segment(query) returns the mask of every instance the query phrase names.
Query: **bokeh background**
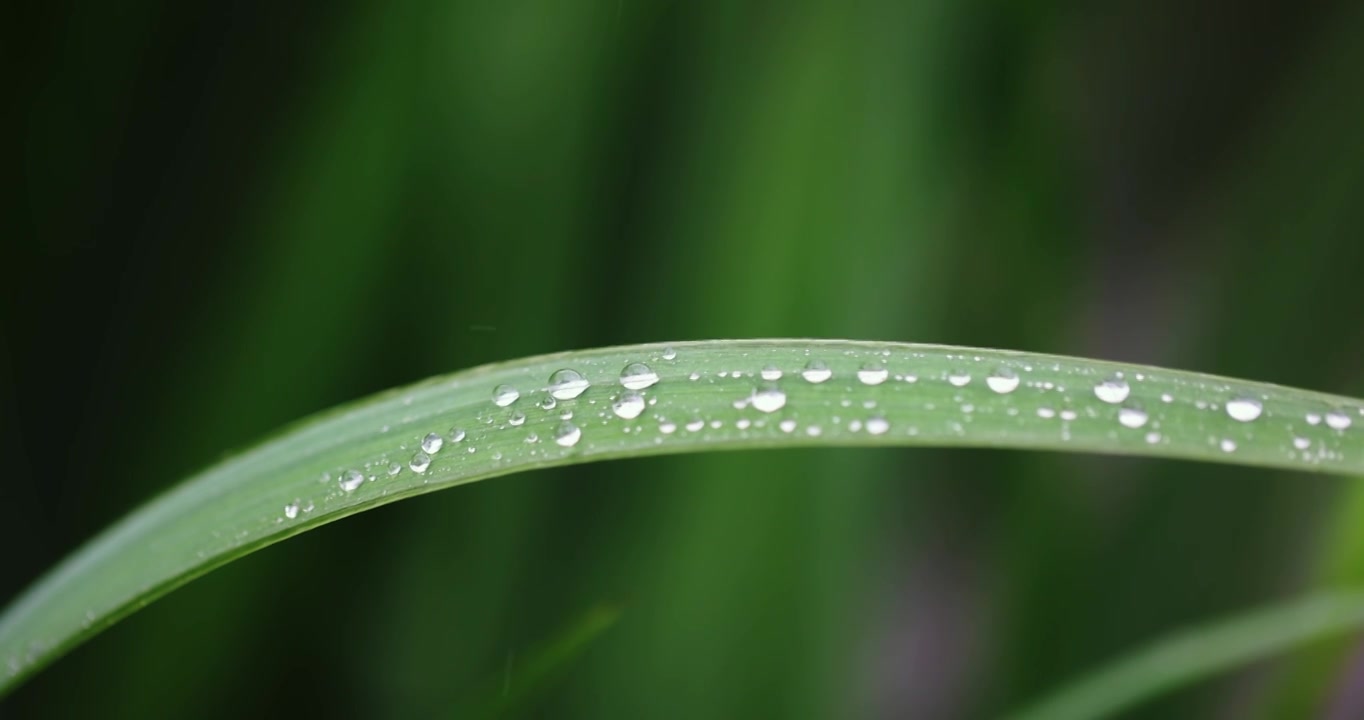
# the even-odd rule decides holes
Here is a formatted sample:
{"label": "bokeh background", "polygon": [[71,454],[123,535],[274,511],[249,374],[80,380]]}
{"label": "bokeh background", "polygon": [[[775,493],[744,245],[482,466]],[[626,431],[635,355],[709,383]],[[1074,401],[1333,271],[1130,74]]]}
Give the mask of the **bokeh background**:
{"label": "bokeh background", "polygon": [[[109,522],[198,468],[293,419],[370,392],[490,361],[603,344],[727,337],[818,336],[972,344],[1154,363],[1358,395],[1364,392],[1360,281],[1364,263],[1364,5],[1358,3],[890,1],[786,2],[588,0],[127,3],[46,3],[8,12],[5,107],[13,123],[0,374],[0,602]],[[1350,480],[1197,464],[1029,453],[907,450],[773,451],[619,462],[517,475],[381,508],[268,549],[174,592],[66,657],[0,704],[4,717],[466,717],[508,692],[521,717],[989,717],[1172,629],[1324,586],[1364,580],[1364,495]],[[1352,639],[1216,679],[1143,706],[1132,718],[1349,716],[1349,686],[1364,683]],[[526,669],[545,645],[568,648],[542,677]],[[618,613],[618,620],[585,641],[584,624]]]}

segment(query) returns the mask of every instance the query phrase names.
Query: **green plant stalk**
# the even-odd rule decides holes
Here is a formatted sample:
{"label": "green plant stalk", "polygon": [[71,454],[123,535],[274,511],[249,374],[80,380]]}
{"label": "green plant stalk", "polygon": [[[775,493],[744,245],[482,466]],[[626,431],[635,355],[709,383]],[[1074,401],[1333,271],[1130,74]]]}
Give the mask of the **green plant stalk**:
{"label": "green plant stalk", "polygon": [[[939,346],[832,340],[738,340],[646,345],[571,352],[484,366],[373,396],[296,423],[264,442],[196,475],[129,515],[84,545],[12,602],[0,618],[0,693],[111,624],[180,585],[242,555],[340,518],[414,495],[519,471],[606,459],[708,450],[798,446],[899,445],[1025,448],[1180,458],[1331,473],[1364,474],[1364,405],[1359,400],[1194,373],[1055,356]],[[551,399],[550,374],[567,367],[591,383],[579,396]],[[657,375],[657,383],[631,391],[622,384],[622,369],[641,361]],[[428,434],[443,440],[424,468],[417,453]],[[829,379],[813,383],[801,373],[812,361],[827,366]],[[497,386],[515,388],[518,397],[502,406],[492,401]],[[1231,401],[1243,411],[1248,400],[1261,409],[1253,420],[1228,410]]]}
{"label": "green plant stalk", "polygon": [[1063,687],[1061,691],[1009,717],[1013,720],[1090,720],[1111,716],[1145,699],[1303,644],[1364,627],[1364,593],[1339,593],[1314,595],[1279,606],[1260,609],[1180,632]]}

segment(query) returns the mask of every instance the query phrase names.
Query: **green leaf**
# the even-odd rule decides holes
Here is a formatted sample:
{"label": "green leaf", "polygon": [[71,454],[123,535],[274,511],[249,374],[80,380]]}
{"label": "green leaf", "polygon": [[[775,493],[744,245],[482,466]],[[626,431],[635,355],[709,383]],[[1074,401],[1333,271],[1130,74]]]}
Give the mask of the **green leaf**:
{"label": "green leaf", "polygon": [[128,516],[83,546],[16,599],[0,618],[0,694],[105,627],[180,585],[242,555],[348,515],[414,495],[519,471],[605,459],[707,450],[795,446],[906,445],[1025,448],[1168,457],[1336,473],[1364,474],[1364,404],[1358,400],[1208,375],[1063,357],[937,346],[830,340],[743,340],[633,346],[563,353],[476,368],[374,396],[297,423],[274,437],[191,478]]}
{"label": "green leaf", "polygon": [[1332,635],[1364,627],[1364,593],[1315,595],[1280,606],[1261,609],[1175,634],[1065,687],[1061,691],[1010,717],[1014,720],[1089,720],[1110,716],[1141,701],[1207,677]]}

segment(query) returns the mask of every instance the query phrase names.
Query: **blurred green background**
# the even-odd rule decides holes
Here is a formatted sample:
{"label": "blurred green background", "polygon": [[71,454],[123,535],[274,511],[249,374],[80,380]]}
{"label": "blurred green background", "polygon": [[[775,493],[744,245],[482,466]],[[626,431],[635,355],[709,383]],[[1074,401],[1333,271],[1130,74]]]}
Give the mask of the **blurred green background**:
{"label": "blurred green background", "polygon": [[[724,337],[818,336],[970,344],[1154,363],[1357,395],[1364,393],[1359,291],[1364,261],[1364,4],[1345,2],[1251,5],[1225,0],[1102,3],[602,1],[129,3],[40,4],[13,12],[4,44],[19,182],[6,215],[0,454],[0,602],[119,515],[219,456],[311,411],[427,376],[517,356],[609,344]],[[77,650],[3,701],[4,717],[464,717],[507,693],[525,717],[985,717],[1007,710],[1169,630],[1322,586],[1364,580],[1364,496],[1349,480],[1183,463],[978,451],[794,450],[629,461],[516,475],[382,508],[269,549],[192,583]],[[1348,689],[1364,683],[1350,640],[1203,684],[1142,707],[1132,718],[1355,716]],[[540,647],[618,609],[620,618],[542,680],[525,670]]]}

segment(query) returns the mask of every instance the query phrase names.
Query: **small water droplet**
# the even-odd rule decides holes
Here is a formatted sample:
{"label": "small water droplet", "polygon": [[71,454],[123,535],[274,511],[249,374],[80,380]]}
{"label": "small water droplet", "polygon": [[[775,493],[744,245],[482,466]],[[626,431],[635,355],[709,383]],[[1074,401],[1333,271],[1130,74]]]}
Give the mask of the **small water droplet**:
{"label": "small water droplet", "polygon": [[810,360],[801,371],[802,378],[808,382],[815,384],[821,383],[829,380],[832,376],[832,372],[826,363],[820,360]]}
{"label": "small water droplet", "polygon": [[677,351],[671,347],[666,347],[662,353],[662,359],[671,361],[675,359],[677,355]]}
{"label": "small water droplet", "polygon": [[554,395],[546,395],[539,403],[540,408],[547,411],[552,410],[557,406],[557,399],[552,396]]}
{"label": "small water droplet", "polygon": [[519,411],[512,414],[508,419],[509,424],[514,427],[523,425],[526,421],[526,416]]}
{"label": "small water droplet", "polygon": [[[590,384],[580,372],[570,368],[562,368],[550,374],[548,391],[551,398],[562,400],[568,400],[576,398],[588,389]],[[552,404],[544,409],[552,409]]]}
{"label": "small water droplet", "polygon": [[577,444],[581,438],[581,430],[571,422],[565,421],[558,425],[554,434],[554,441],[559,445],[563,447],[571,447]]}
{"label": "small water droplet", "polygon": [[412,471],[420,474],[425,472],[431,463],[431,458],[427,453],[419,451],[413,455],[408,465]]}
{"label": "small water droplet", "polygon": [[1012,392],[1017,389],[1020,383],[1020,379],[1016,372],[1011,368],[1007,367],[999,367],[992,372],[986,379],[987,386],[996,393],[1003,394],[1007,394]]}
{"label": "small water droplet", "polygon": [[1074,421],[1078,418],[1078,414],[1072,410],[1061,410],[1060,416],[1062,420],[1067,422]]}
{"label": "small water droplet", "polygon": [[1259,418],[1263,410],[1263,405],[1258,399],[1247,397],[1238,397],[1227,402],[1224,409],[1231,418],[1240,422],[1250,422]]}
{"label": "small water droplet", "polygon": [[451,429],[449,437],[451,443],[456,443],[463,442],[467,434],[462,428],[455,427]]}
{"label": "small water droplet", "polygon": [[387,470],[387,474],[391,477],[400,474],[402,467],[399,463],[393,462],[389,464]]}
{"label": "small water droplet", "polygon": [[748,429],[752,424],[750,420],[746,418],[742,418],[735,422],[735,428],[742,431]]}
{"label": "small water droplet", "polygon": [[949,373],[948,378],[949,383],[955,387],[963,387],[967,385],[971,382],[971,375],[963,370],[954,370]]}
{"label": "small water droplet", "polygon": [[432,454],[439,452],[444,444],[444,440],[438,433],[429,433],[421,440],[421,447],[424,452]]}
{"label": "small water droplet", "polygon": [[1037,412],[1038,417],[1045,419],[1050,419],[1056,417],[1056,411],[1047,407],[1042,407],[1037,409],[1036,414]]}
{"label": "small water droplet", "polygon": [[877,416],[873,416],[866,421],[866,429],[869,434],[874,435],[881,435],[885,433],[889,430],[889,422],[883,417]]}
{"label": "small water droplet", "polygon": [[1309,449],[1311,445],[1311,439],[1300,437],[1295,437],[1293,440],[1293,444],[1295,448],[1301,451],[1304,451]]}
{"label": "small water droplet", "polygon": [[857,377],[859,381],[866,385],[872,386],[881,384],[888,378],[889,374],[886,368],[879,363],[874,362],[870,362],[863,365],[857,372]]}
{"label": "small water droplet", "polygon": [[690,421],[685,425],[685,429],[689,432],[698,432],[704,428],[704,421],[700,419],[695,419]]}
{"label": "small water droplet", "polygon": [[620,383],[628,389],[635,390],[645,389],[659,382],[659,376],[647,365],[641,362],[634,362],[625,366],[620,375]]}
{"label": "small water droplet", "polygon": [[539,442],[538,434],[532,431],[525,436],[525,442],[528,444],[534,444]]}
{"label": "small water droplet", "polygon": [[765,413],[772,413],[785,406],[787,400],[786,393],[775,387],[764,387],[753,392],[750,401],[754,408]]}
{"label": "small water droplet", "polygon": [[1146,443],[1153,445],[1160,442],[1162,438],[1159,432],[1148,432],[1145,438]]}
{"label": "small water droplet", "polygon": [[1305,416],[1305,421],[1312,426],[1318,426],[1322,421],[1322,416],[1317,413],[1308,412]]}
{"label": "small water droplet", "polygon": [[361,473],[355,470],[347,470],[339,479],[339,483],[342,490],[348,493],[352,492],[361,486],[365,479]]}
{"label": "small water droplet", "polygon": [[1230,439],[1222,439],[1219,444],[1221,450],[1226,453],[1231,453],[1237,451],[1237,443]]}
{"label": "small water droplet", "polygon": [[780,421],[779,426],[780,430],[785,433],[791,433],[796,429],[797,425],[795,420],[788,419]]}
{"label": "small water droplet", "polygon": [[646,406],[643,396],[634,391],[626,391],[619,396],[613,403],[612,408],[614,414],[623,419],[633,419],[639,416],[644,410]]}
{"label": "small water droplet", "polygon": [[492,394],[492,399],[495,405],[499,407],[507,407],[516,401],[519,397],[519,391],[507,384],[497,385]]}
{"label": "small water droplet", "polygon": [[1120,377],[1116,375],[1097,384],[1094,388],[1094,393],[1098,399],[1106,403],[1119,404],[1126,400],[1130,393],[1130,385]]}
{"label": "small water droplet", "polygon": [[297,501],[284,505],[284,513],[285,517],[292,520],[298,516],[300,507]]}
{"label": "small water droplet", "polygon": [[1148,415],[1144,410],[1139,407],[1133,406],[1127,406],[1119,409],[1118,416],[1119,423],[1124,426],[1133,429],[1137,429],[1146,425],[1149,419]]}
{"label": "small water droplet", "polygon": [[1352,426],[1352,421],[1350,417],[1341,411],[1332,410],[1325,414],[1325,422],[1331,428],[1337,430],[1344,430]]}
{"label": "small water droplet", "polygon": [[675,423],[664,421],[659,424],[659,431],[664,434],[671,434],[675,432],[677,428]]}
{"label": "small water droplet", "polygon": [[1172,403],[1174,399],[1173,396],[1167,393],[1161,394],[1161,401],[1167,404]]}
{"label": "small water droplet", "polygon": [[822,427],[815,425],[811,425],[806,428],[806,434],[811,437],[819,437],[822,433]]}
{"label": "small water droplet", "polygon": [[767,365],[761,371],[760,375],[763,380],[772,381],[779,380],[783,375],[782,370],[772,365]]}

